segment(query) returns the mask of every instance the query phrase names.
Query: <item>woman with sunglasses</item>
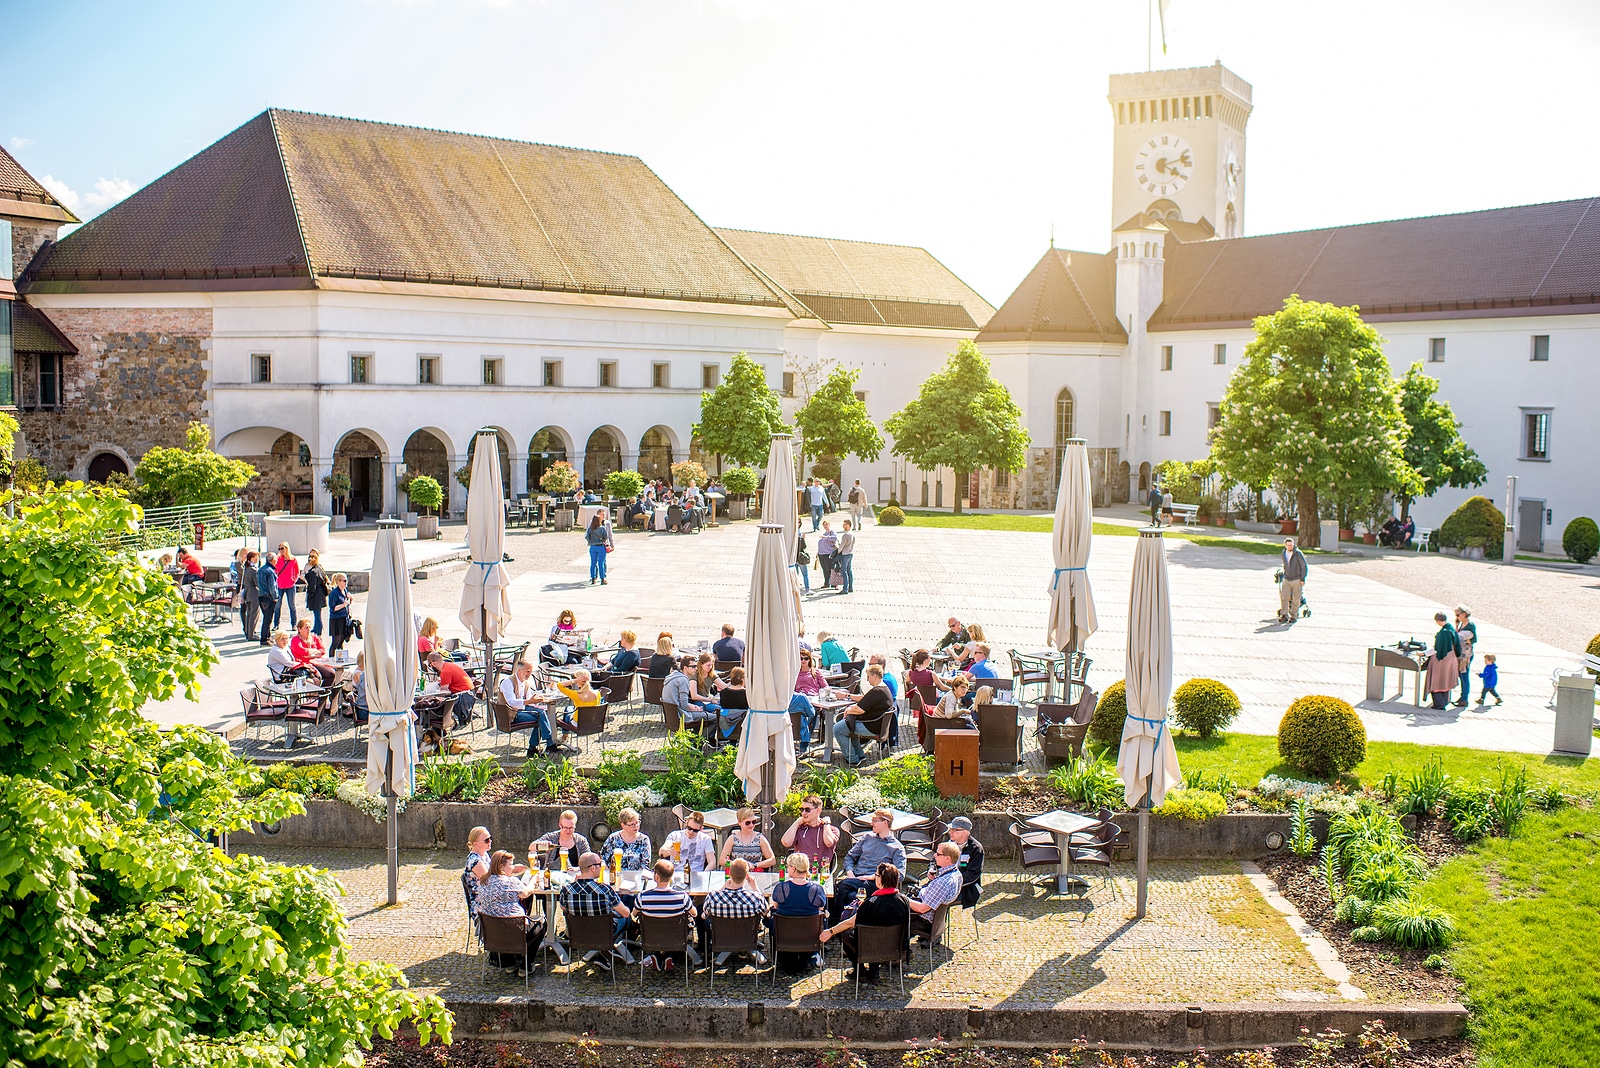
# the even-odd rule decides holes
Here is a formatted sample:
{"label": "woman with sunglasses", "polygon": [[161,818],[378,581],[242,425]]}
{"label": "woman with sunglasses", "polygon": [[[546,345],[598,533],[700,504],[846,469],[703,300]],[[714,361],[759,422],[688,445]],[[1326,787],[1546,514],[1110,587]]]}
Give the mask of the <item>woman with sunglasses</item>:
{"label": "woman with sunglasses", "polygon": [[750,808],[742,808],[737,811],[738,827],[724,842],[719,862],[724,868],[735,859],[744,859],[752,870],[763,870],[772,868],[775,863],[775,856],[770,844],[764,835],[758,831],[756,813]]}

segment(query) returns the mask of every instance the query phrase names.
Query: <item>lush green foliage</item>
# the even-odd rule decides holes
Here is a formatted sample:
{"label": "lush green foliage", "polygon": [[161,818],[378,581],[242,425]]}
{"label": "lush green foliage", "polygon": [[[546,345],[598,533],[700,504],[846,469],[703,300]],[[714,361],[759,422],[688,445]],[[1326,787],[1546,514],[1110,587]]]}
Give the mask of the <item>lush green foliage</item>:
{"label": "lush green foliage", "polygon": [[1215,680],[1201,678],[1189,680],[1176,688],[1172,700],[1172,715],[1178,727],[1204,738],[1211,737],[1232,722],[1242,708],[1236,693],[1225,684]]}
{"label": "lush green foliage", "polygon": [[593,776],[596,790],[601,792],[631,789],[649,783],[649,777],[643,768],[641,755],[636,752],[614,750],[604,755]]}
{"label": "lush green foliage", "polygon": [[1207,820],[1224,814],[1227,810],[1227,804],[1223,797],[1211,791],[1180,788],[1168,791],[1162,804],[1153,810],[1155,814],[1168,817],[1195,820]]}
{"label": "lush green foliage", "polygon": [[13,415],[0,410],[0,473],[9,476],[11,466],[14,460],[14,448],[15,436],[19,431],[20,425]]}
{"label": "lush green foliage", "polygon": [[184,446],[177,448],[156,447],[149,450],[137,463],[134,473],[140,484],[135,493],[136,502],[147,507],[210,503],[231,498],[257,474],[256,469],[245,462],[222,457],[210,449],[211,431],[202,422],[191,422],[186,432]]}
{"label": "lush green foliage", "polygon": [[680,731],[670,738],[660,753],[666,764],[666,771],[655,776],[650,784],[670,801],[700,810],[734,806],[744,803],[744,785],[733,770],[737,757],[736,746],[727,746],[711,755],[704,752],[699,735],[686,731]]}
{"label": "lush green foliage", "polygon": [[321,480],[323,488],[335,499],[343,500],[349,496],[352,488],[352,483],[349,475],[341,471],[334,471]]}
{"label": "lush green foliage", "polygon": [[1399,401],[1406,428],[1403,453],[1406,461],[1417,473],[1421,483],[1413,495],[1402,495],[1406,508],[1414,497],[1428,497],[1441,487],[1469,488],[1481,485],[1487,476],[1487,468],[1460,436],[1460,424],[1448,403],[1435,399],[1440,383],[1425,373],[1423,363],[1413,363],[1399,382]]}
{"label": "lush green foliage", "polygon": [[1563,550],[1569,558],[1581,564],[1587,564],[1600,550],[1600,526],[1590,517],[1578,517],[1570,521],[1564,529],[1562,539]]}
{"label": "lush green foliage", "polygon": [[301,812],[301,799],[283,790],[260,790],[260,772],[233,757],[224,741],[196,728],[158,729],[138,715],[145,702],[190,689],[216,658],[169,581],[125,552],[106,548],[107,538],[133,528],[135,507],[115,493],[72,486],[25,500],[16,516],[0,519],[0,801],[0,1062],[46,1066],[337,1065],[353,1062],[361,1045],[411,1019],[425,1041],[451,1024],[439,1000],[410,993],[398,968],[346,959],[337,888],[326,875],[217,851],[205,838]]}
{"label": "lush green foliage", "polygon": [[[1421,482],[1402,454],[1406,424],[1399,405],[1398,391],[1377,333],[1361,320],[1358,309],[1302,300],[1297,295],[1287,298],[1281,311],[1255,320],[1256,336],[1246,348],[1244,361],[1229,379],[1221,406],[1221,421],[1212,433],[1213,457],[1231,479],[1258,488],[1280,481],[1290,488],[1300,514],[1317,515],[1317,492],[1336,487],[1417,492]],[[1318,528],[1310,522],[1302,525],[1302,544],[1316,547]]]}
{"label": "lush green foliage", "polygon": [[625,500],[635,498],[644,492],[644,478],[637,470],[618,470],[607,473],[604,482],[605,493],[614,499]]}
{"label": "lush green foliage", "polygon": [[747,466],[741,466],[732,468],[724,472],[722,481],[724,486],[731,496],[748,496],[755,493],[759,485],[760,479],[755,469]]}
{"label": "lush green foliage", "polygon": [[1295,802],[1291,816],[1291,832],[1288,844],[1291,851],[1294,855],[1305,857],[1311,856],[1315,851],[1317,843],[1313,832],[1311,804],[1306,798],[1300,798]]}
{"label": "lush green foliage", "polygon": [[706,469],[700,462],[692,460],[684,460],[672,464],[670,469],[672,482],[675,486],[691,486],[702,487],[708,484],[709,478]]}
{"label": "lush green foliage", "polygon": [[1051,769],[1048,775],[1051,786],[1061,792],[1070,800],[1081,804],[1090,809],[1122,807],[1125,802],[1125,787],[1116,770],[1114,758],[1108,749],[1096,753],[1077,758]]}
{"label": "lush green foliage", "polygon": [[1216,465],[1209,459],[1194,461],[1167,460],[1157,464],[1152,473],[1158,478],[1164,490],[1171,493],[1175,503],[1200,504],[1202,496],[1202,483],[1214,474]]}
{"label": "lush green foliage", "polygon": [[581,477],[569,462],[562,460],[556,460],[541,474],[540,486],[545,492],[556,495],[566,495],[575,492],[581,485]]}
{"label": "lush green foliage", "polygon": [[843,766],[812,766],[797,773],[794,780],[794,789],[802,794],[814,793],[821,798],[826,808],[839,809],[843,796],[860,781],[859,773],[854,769]]}
{"label": "lush green foliage", "polygon": [[856,396],[855,387],[860,371],[834,366],[826,380],[796,413],[795,421],[802,434],[802,445],[805,455],[811,457],[854,455],[866,462],[877,461],[884,445],[883,437],[869,415],[865,402]]}
{"label": "lush green foliage", "polygon": [[877,513],[877,523],[882,526],[900,526],[906,522],[906,513],[899,507],[891,505],[884,508]]}
{"label": "lush green foliage", "polygon": [[410,479],[406,492],[411,505],[426,514],[436,511],[442,507],[444,499],[443,488],[436,479],[426,475],[418,475]]}
{"label": "lush green foliage", "polygon": [[454,475],[455,480],[464,488],[470,489],[471,469],[471,462],[460,466],[455,470]]}
{"label": "lush green foliage", "polygon": [[1482,548],[1487,559],[1499,560],[1502,554],[1504,526],[1504,515],[1486,496],[1473,496],[1457,508],[1434,533],[1437,546],[1447,548]]}
{"label": "lush green foliage", "polygon": [[1107,746],[1120,743],[1127,713],[1126,686],[1122,679],[1107,687],[1100,698],[1088,731],[1089,739]]}
{"label": "lush green foliage", "polygon": [[1021,422],[1021,412],[1006,388],[991,377],[989,363],[971,340],[962,340],[942,370],[923,382],[918,397],[887,419],[885,429],[895,438],[893,452],[925,470],[948,467],[956,472],[958,489],[953,510],[959,514],[969,472],[989,467],[1009,472],[1020,471],[1026,462],[1026,450],[1030,439]]}
{"label": "lush green foliage", "polygon": [[240,791],[247,796],[254,796],[267,789],[279,789],[305,797],[333,799],[341,780],[339,773],[331,764],[304,764],[285,761],[268,765],[262,769],[260,781]]}
{"label": "lush green foliage", "polygon": [[911,811],[924,811],[941,805],[943,798],[934,783],[932,756],[918,752],[910,752],[893,757],[880,763],[876,769],[876,782],[883,797],[893,805]]}
{"label": "lush green foliage", "polygon": [[498,762],[491,757],[468,759],[445,755],[422,758],[416,772],[416,800],[421,801],[439,801],[457,799],[470,802],[478,800],[499,770]]}
{"label": "lush green foliage", "polygon": [[1281,719],[1277,735],[1279,753],[1288,764],[1319,776],[1346,772],[1360,764],[1366,756],[1366,731],[1360,717],[1348,703],[1335,697],[1312,695],[1295,700]]}
{"label": "lush green foliage", "polygon": [[726,456],[745,466],[760,466],[768,458],[771,435],[789,431],[782,418],[781,398],[766,382],[766,373],[763,366],[741,352],[734,356],[730,368],[714,392],[701,394],[701,420],[692,430],[699,437],[705,454]]}

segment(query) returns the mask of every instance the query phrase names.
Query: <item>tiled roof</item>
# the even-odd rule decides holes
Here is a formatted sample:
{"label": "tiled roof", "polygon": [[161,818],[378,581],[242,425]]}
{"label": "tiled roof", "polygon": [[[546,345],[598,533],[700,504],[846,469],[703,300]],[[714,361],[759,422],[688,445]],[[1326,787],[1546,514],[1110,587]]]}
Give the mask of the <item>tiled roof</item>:
{"label": "tiled roof", "polygon": [[246,287],[311,284],[316,277],[344,277],[653,297],[780,307],[785,300],[730,250],[639,158],[273,109],[252,120],[54,246],[30,276],[30,285],[183,279]]}
{"label": "tiled roof", "polygon": [[1030,340],[1105,343],[1127,343],[1127,334],[1117,319],[1115,308],[1115,256],[1108,253],[1089,253],[1050,248],[977,336],[977,342]]}
{"label": "tiled roof", "polygon": [[745,259],[792,294],[825,322],[935,327],[972,330],[981,327],[994,313],[993,307],[925,249],[917,247],[720,228],[716,232]]}
{"label": "tiled roof", "polygon": [[1600,306],[1600,198],[1587,199],[1309,231],[1193,243],[1167,242],[1163,303],[1152,318],[1151,328],[1248,323],[1256,316],[1275,312],[1289,294],[1343,305],[1358,304],[1366,316],[1417,317],[1496,314],[1498,309]]}
{"label": "tiled roof", "polygon": [[4,148],[0,146],[0,215],[16,215],[65,223],[75,223],[80,221],[21,166]]}
{"label": "tiled roof", "polygon": [[75,355],[78,351],[77,347],[41,310],[21,301],[12,303],[13,313],[12,326],[15,351],[21,353],[37,353],[67,355]]}

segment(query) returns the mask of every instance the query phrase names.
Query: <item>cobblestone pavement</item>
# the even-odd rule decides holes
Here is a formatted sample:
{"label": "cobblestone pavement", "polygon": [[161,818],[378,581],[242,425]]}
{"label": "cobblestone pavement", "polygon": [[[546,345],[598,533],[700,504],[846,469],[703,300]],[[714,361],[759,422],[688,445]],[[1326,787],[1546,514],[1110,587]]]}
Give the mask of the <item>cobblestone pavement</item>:
{"label": "cobblestone pavement", "polygon": [[[1145,921],[1132,920],[1132,866],[1115,878],[1122,896],[1115,899],[1097,882],[1088,900],[1058,898],[1019,882],[1016,871],[990,873],[976,917],[954,910],[947,945],[936,947],[931,971],[925,946],[907,968],[906,996],[917,1003],[976,1002],[989,1007],[1045,1008],[1072,1002],[1273,1001],[1338,1000],[1339,995],[1282,919],[1251,886],[1236,862],[1152,862],[1149,912]],[[355,958],[385,960],[403,967],[412,985],[455,1001],[521,996],[523,981],[493,968],[485,978],[477,955],[465,949],[467,928],[459,881],[458,852],[401,851],[400,886],[410,899],[396,910],[384,908],[386,877],[382,850],[256,849],[270,860],[328,868],[347,889],[343,904],[351,925],[349,941]],[[611,980],[592,969],[579,970],[574,988],[552,954],[550,971],[533,979],[532,995],[552,1001],[610,998]],[[799,1004],[853,999],[853,985],[844,982],[836,949],[825,971],[800,980],[779,979],[778,990]],[[717,976],[717,996],[737,1004],[758,993],[749,968],[734,977]],[[682,996],[683,976],[648,973],[647,993],[656,999]],[[897,984],[886,978],[878,988],[862,987],[862,1001],[902,1002]],[[637,967],[619,970],[616,996],[638,996],[639,973]],[[691,978],[691,997],[706,997],[708,978],[703,968]],[[762,977],[762,996],[772,997],[770,984]]]}

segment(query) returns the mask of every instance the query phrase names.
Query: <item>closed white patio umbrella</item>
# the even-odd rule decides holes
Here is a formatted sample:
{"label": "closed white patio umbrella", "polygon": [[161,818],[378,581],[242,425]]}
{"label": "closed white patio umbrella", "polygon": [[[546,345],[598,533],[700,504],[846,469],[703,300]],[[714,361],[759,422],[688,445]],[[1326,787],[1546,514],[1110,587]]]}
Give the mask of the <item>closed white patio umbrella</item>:
{"label": "closed white patio umbrella", "polygon": [[799,669],[798,637],[793,598],[792,542],[785,543],[786,532],[780,525],[764,523],[760,527],[752,572],[746,634],[746,687],[750,710],[745,717],[735,765],[736,774],[745,782],[746,798],[762,802],[764,830],[770,819],[770,806],[787,795],[797,762],[788,711]]}
{"label": "closed white patio umbrella", "polygon": [[411,709],[419,671],[416,627],[399,520],[380,520],[374,550],[363,642],[366,664],[365,682],[370,719],[366,787],[369,793],[388,798],[388,904],[398,902],[398,798],[412,794],[417,749]]}
{"label": "closed white patio umbrella", "polygon": [[491,699],[495,682],[493,648],[508,628],[512,617],[509,598],[509,579],[504,568],[505,516],[497,432],[486,428],[477,432],[473,455],[466,512],[467,538],[471,561],[463,586],[459,618],[475,642],[483,645],[485,670],[484,695],[486,703]]}
{"label": "closed white patio umbrella", "polygon": [[766,468],[765,487],[762,508],[762,523],[782,527],[782,544],[787,547],[787,565],[793,565],[799,528],[799,515],[796,494],[792,436],[787,434],[773,434],[771,440]]}
{"label": "closed white patio umbrella", "polygon": [[1125,786],[1125,803],[1138,809],[1137,878],[1137,916],[1142,918],[1146,912],[1149,809],[1162,803],[1168,790],[1181,783],[1181,772],[1166,716],[1172,688],[1173,653],[1169,588],[1162,533],[1159,529],[1141,530],[1133,565],[1125,674],[1127,710],[1117,767]]}
{"label": "closed white patio umbrella", "polygon": [[1089,460],[1085,439],[1074,438],[1066,441],[1052,533],[1054,572],[1050,589],[1050,610],[1047,640],[1051,646],[1069,653],[1080,650],[1097,628],[1095,606],[1087,571],[1092,535],[1092,509]]}

